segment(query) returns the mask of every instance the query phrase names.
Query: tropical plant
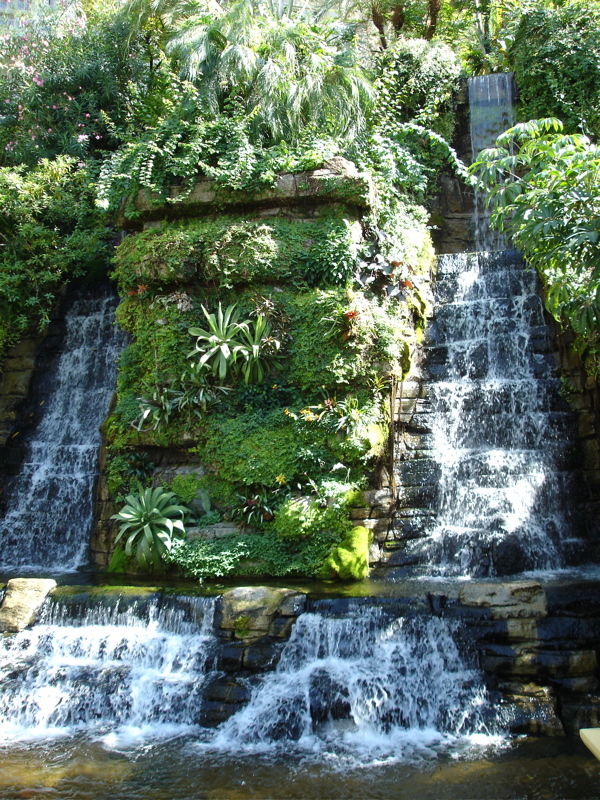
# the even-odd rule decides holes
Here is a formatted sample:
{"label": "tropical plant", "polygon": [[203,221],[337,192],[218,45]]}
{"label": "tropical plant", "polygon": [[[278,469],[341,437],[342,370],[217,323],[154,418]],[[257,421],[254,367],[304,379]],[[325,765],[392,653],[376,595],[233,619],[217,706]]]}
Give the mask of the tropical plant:
{"label": "tropical plant", "polygon": [[254,323],[240,330],[241,338],[244,348],[241,352],[242,356],[240,371],[244,379],[244,384],[255,383],[261,383],[267,374],[274,368],[280,366],[280,362],[276,359],[276,354],[282,344],[271,335],[271,325],[264,316],[259,315]]}
{"label": "tropical plant", "polygon": [[150,423],[153,430],[167,426],[173,414],[182,415],[184,412],[187,416],[187,428],[192,427],[193,422],[202,419],[208,407],[219,401],[219,393],[223,394],[228,392],[230,388],[223,386],[213,386],[207,382],[207,368],[205,364],[197,363],[189,366],[181,375],[180,380],[173,385],[158,385],[152,388],[148,396],[138,398],[141,412],[138,420],[131,424],[139,431],[143,430],[145,424]]}
{"label": "tropical plant", "polygon": [[174,502],[174,492],[165,492],[163,488],[150,488],[146,489],[138,482],[137,491],[127,496],[125,505],[120,512],[110,517],[122,523],[114,543],[116,543],[126,536],[125,552],[127,556],[134,554],[139,564],[147,570],[160,568],[162,557],[172,549],[173,539],[185,538],[185,528],[183,520],[188,512],[187,508]]}
{"label": "tropical plant", "polygon": [[296,141],[308,124],[339,135],[352,135],[365,126],[365,108],[370,101],[372,90],[367,75],[360,65],[353,29],[337,20],[330,20],[313,13],[311,4],[306,3],[300,13],[294,13],[294,5],[248,0],[224,4],[208,0],[189,2],[181,0],[130,0],[123,13],[131,22],[132,30],[138,30],[154,17],[163,29],[162,44],[167,55],[180,66],[183,76],[193,81],[200,91],[203,106],[213,114],[222,113],[232,101],[242,105],[245,114],[252,120],[256,132],[275,141]]}
{"label": "tropical plant", "polygon": [[238,494],[239,505],[231,512],[232,519],[239,519],[245,524],[249,525],[253,522],[260,525],[273,519],[274,512],[273,501],[269,496],[269,492],[264,486],[262,489],[246,494]]}
{"label": "tropical plant", "polygon": [[197,337],[195,349],[187,356],[191,358],[200,354],[199,366],[207,365],[222,384],[241,353],[246,349],[239,336],[242,331],[248,331],[248,322],[238,322],[240,314],[235,304],[230,305],[224,312],[220,303],[216,314],[211,313],[202,305],[202,310],[208,322],[208,329],[193,327],[189,329],[190,335]]}
{"label": "tropical plant", "polygon": [[543,119],[517,124],[497,139],[497,147],[480,153],[472,169],[488,192],[488,201],[492,208],[492,225],[507,232],[532,266],[537,268],[545,284],[547,307],[556,319],[569,323],[577,335],[581,349],[597,350],[600,339],[600,194],[598,180],[600,172],[600,147],[582,135],[564,135],[562,123],[556,119]]}
{"label": "tropical plant", "polygon": [[239,321],[239,311],[235,304],[230,305],[224,312],[220,303],[217,314],[210,314],[204,306],[201,307],[208,323],[208,329],[189,328],[190,335],[197,337],[195,350],[187,355],[191,358],[201,353],[200,359],[193,369],[200,370],[206,367],[222,384],[230,373],[241,373],[246,384],[261,382],[270,370],[279,365],[275,355],[280,347],[280,341],[271,336],[271,325],[264,316],[259,314],[255,321],[249,320]]}

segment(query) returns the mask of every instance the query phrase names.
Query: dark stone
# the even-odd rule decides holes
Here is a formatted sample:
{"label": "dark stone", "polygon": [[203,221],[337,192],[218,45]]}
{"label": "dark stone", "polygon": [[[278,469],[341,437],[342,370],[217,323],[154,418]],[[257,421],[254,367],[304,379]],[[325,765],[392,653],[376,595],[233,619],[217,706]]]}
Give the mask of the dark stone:
{"label": "dark stone", "polygon": [[441,466],[437,463],[429,459],[422,458],[401,462],[399,469],[399,477],[403,486],[416,486],[434,484],[438,482],[441,474]]}
{"label": "dark stone", "polygon": [[504,536],[501,540],[494,541],[492,547],[492,558],[497,576],[515,575],[533,567],[533,563],[526,553],[521,540],[517,533]]}
{"label": "dark stone", "polygon": [[584,695],[579,699],[567,700],[562,700],[560,710],[560,714],[563,724],[568,735],[574,735],[578,733],[581,728],[596,727],[600,727],[600,696],[596,695]]}
{"label": "dark stone", "polygon": [[242,707],[231,703],[220,703],[215,701],[203,700],[201,704],[200,709],[196,719],[196,723],[204,727],[212,728],[216,727],[227,720]]}
{"label": "dark stone", "polygon": [[328,672],[324,669],[318,669],[311,675],[309,691],[310,714],[313,721],[322,722],[337,719],[349,718],[351,709],[348,689],[341,684]]}
{"label": "dark stone", "polygon": [[235,704],[239,705],[247,703],[250,698],[251,692],[248,686],[239,680],[228,676],[222,676],[212,680],[203,687],[203,696],[206,700],[220,703]]}
{"label": "dark stone", "polygon": [[241,643],[228,643],[220,645],[217,651],[217,669],[228,672],[235,672],[240,670],[242,666],[243,652],[245,646]]}
{"label": "dark stone", "polygon": [[277,638],[285,639],[289,638],[294,625],[296,617],[276,617],[271,626],[270,631],[270,635]]}
{"label": "dark stone", "polygon": [[245,668],[255,671],[266,671],[275,669],[281,655],[282,643],[274,641],[271,637],[265,636],[253,642],[244,650],[243,663]]}

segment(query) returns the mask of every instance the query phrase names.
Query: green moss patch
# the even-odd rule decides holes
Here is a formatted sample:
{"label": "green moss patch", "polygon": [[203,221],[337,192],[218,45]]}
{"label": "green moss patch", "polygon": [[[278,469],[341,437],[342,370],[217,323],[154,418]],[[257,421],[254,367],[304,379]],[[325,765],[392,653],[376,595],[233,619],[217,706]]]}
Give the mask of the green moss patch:
{"label": "green moss patch", "polygon": [[361,580],[367,577],[369,569],[369,549],[372,539],[372,534],[368,529],[362,526],[357,526],[352,528],[341,543],[335,547],[325,562],[323,570],[323,576],[328,577],[332,575],[343,580]]}

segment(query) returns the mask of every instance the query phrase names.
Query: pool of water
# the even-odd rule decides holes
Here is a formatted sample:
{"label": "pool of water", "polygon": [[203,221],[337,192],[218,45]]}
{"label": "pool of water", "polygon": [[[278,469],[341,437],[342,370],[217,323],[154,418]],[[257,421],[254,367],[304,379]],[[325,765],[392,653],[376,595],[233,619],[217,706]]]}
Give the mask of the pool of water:
{"label": "pool of water", "polygon": [[508,744],[472,747],[463,753],[441,754],[425,749],[407,759],[368,760],[331,753],[313,754],[286,746],[284,752],[224,754],[205,749],[193,734],[173,740],[116,750],[99,741],[80,736],[47,743],[36,743],[0,750],[0,796],[5,800],[32,798],[39,800],[352,800],[517,800],[590,800],[599,796],[600,764],[577,739],[523,740]]}

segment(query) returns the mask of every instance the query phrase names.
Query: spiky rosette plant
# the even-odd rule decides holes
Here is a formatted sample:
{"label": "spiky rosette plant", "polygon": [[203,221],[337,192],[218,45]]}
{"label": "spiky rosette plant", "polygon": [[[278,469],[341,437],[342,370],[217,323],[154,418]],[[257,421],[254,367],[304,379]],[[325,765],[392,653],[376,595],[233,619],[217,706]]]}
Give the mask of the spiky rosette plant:
{"label": "spiky rosette plant", "polygon": [[137,492],[127,495],[125,507],[111,518],[121,521],[120,529],[115,541],[116,543],[126,536],[125,554],[134,555],[139,564],[146,570],[160,568],[162,556],[171,551],[174,538],[185,538],[184,518],[188,512],[188,508],[173,501],[176,496],[173,492],[167,492],[162,488],[149,488],[145,490],[138,481]]}

